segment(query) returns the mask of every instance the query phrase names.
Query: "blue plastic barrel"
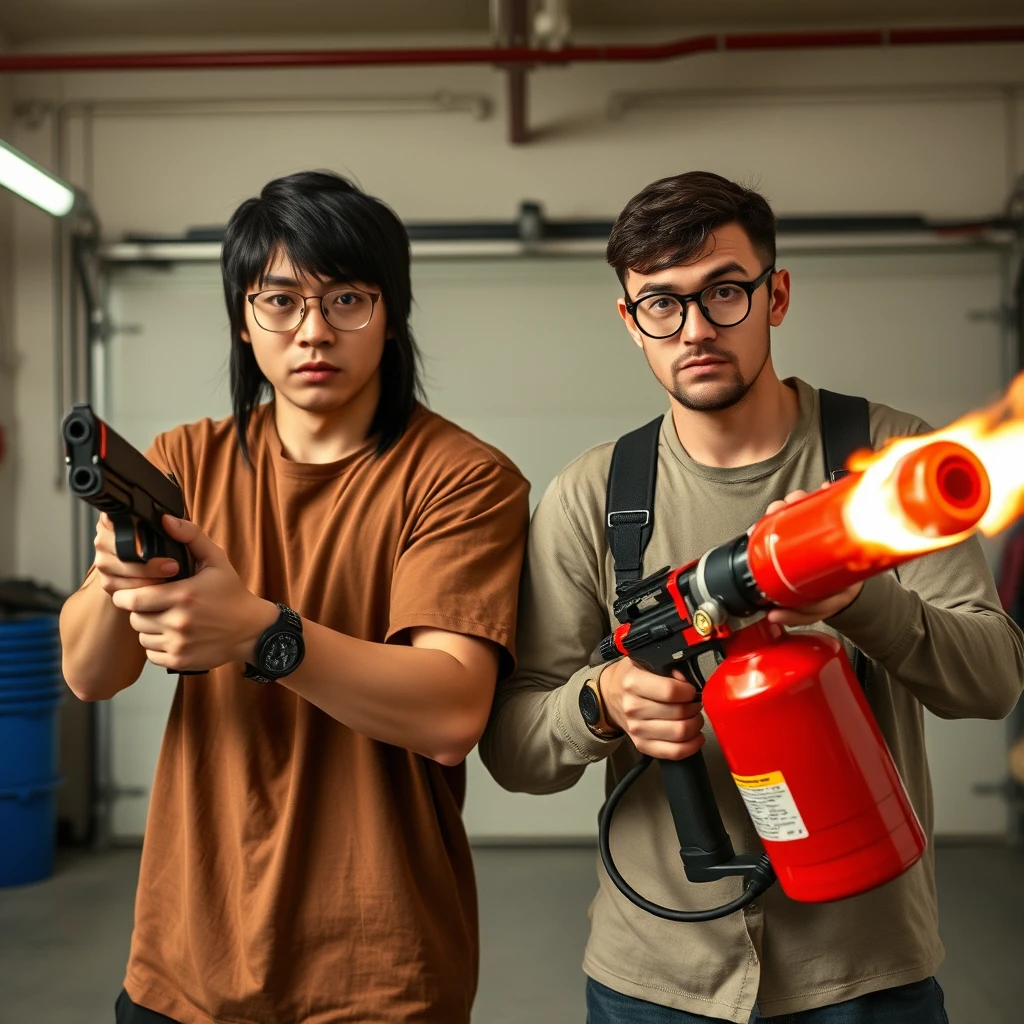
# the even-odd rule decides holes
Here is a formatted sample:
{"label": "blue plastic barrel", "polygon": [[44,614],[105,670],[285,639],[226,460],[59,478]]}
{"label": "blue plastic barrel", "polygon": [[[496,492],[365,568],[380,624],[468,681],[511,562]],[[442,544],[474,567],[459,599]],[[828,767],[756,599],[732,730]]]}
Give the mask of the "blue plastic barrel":
{"label": "blue plastic barrel", "polygon": [[34,635],[23,637],[0,638],[0,658],[7,659],[18,656],[21,652],[30,651],[51,650],[59,644],[59,636],[56,632],[51,635]]}
{"label": "blue plastic barrel", "polygon": [[7,655],[0,651],[0,677],[6,677],[37,674],[44,672],[60,674],[61,668],[61,653],[59,647],[54,647],[41,650],[26,650],[12,653]]}
{"label": "blue plastic barrel", "polygon": [[0,644],[28,640],[33,638],[46,639],[55,639],[58,634],[58,617],[54,615],[39,615],[21,618],[16,618],[6,621],[0,621]]}
{"label": "blue plastic barrel", "polygon": [[61,677],[60,650],[57,616],[36,615],[0,622],[0,886],[23,884],[48,877],[53,870],[56,809],[55,792],[59,784],[59,709],[67,693]]}
{"label": "blue plastic barrel", "polygon": [[50,650],[42,653],[29,653],[22,657],[8,661],[0,660],[0,687],[15,688],[9,681],[16,678],[46,675],[55,678],[60,678],[61,672],[61,661],[59,651]]}
{"label": "blue plastic barrel", "polygon": [[20,656],[27,653],[48,651],[52,653],[59,651],[60,646],[57,619],[51,615],[24,619],[16,619],[8,621],[0,621],[0,662],[8,663],[17,661]]}
{"label": "blue plastic barrel", "polygon": [[61,655],[56,615],[43,615],[0,622],[0,694],[27,690],[48,691],[61,682]]}
{"label": "blue plastic barrel", "polygon": [[56,790],[64,780],[53,778],[36,784],[14,787],[0,786],[0,887],[20,885],[42,880],[52,876],[54,865]]}
{"label": "blue plastic barrel", "polygon": [[27,656],[40,655],[48,652],[51,656],[60,650],[59,637],[53,637],[37,638],[0,643],[0,662],[7,663],[14,663]]}
{"label": "blue plastic barrel", "polygon": [[47,690],[0,691],[0,791],[53,780],[59,773],[59,708],[65,699],[64,688],[52,684]]}

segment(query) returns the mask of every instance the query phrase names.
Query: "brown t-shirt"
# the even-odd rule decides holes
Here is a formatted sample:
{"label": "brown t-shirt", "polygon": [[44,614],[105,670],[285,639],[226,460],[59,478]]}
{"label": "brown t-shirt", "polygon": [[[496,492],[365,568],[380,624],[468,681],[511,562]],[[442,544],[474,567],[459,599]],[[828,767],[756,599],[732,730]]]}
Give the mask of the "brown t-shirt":
{"label": "brown t-shirt", "polygon": [[[467,1022],[477,980],[477,911],[470,853],[460,814],[465,788],[465,766],[446,768],[418,754],[360,735],[281,685],[259,685],[241,676],[241,664],[228,664],[201,676],[180,678],[159,757],[143,851],[126,988],[133,1001],[187,1024],[334,1024],[338,1022]],[[253,417],[252,471],[241,463],[231,420],[204,420],[158,436],[148,456],[180,482],[190,517],[223,549],[251,592],[289,605],[306,618],[353,637],[375,642],[402,642],[410,627],[429,626],[489,639],[502,648],[502,674],[512,670],[516,596],[527,518],[527,482],[502,454],[420,406],[399,443],[378,459],[371,445],[332,464],[293,463],[283,455],[270,406]]]}

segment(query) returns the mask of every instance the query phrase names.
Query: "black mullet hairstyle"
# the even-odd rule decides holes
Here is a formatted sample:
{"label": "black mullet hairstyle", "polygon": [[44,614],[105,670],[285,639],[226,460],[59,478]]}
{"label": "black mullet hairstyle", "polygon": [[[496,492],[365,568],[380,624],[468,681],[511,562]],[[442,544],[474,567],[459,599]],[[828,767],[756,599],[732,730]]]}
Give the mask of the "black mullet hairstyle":
{"label": "black mullet hairstyle", "polygon": [[231,337],[230,386],[236,437],[244,462],[251,467],[249,427],[255,410],[273,389],[259,368],[250,345],[244,341],[246,293],[261,288],[272,258],[282,252],[299,272],[337,281],[359,281],[379,287],[386,305],[389,335],[380,362],[381,396],[369,432],[379,438],[376,455],[384,454],[401,437],[418,402],[424,399],[418,349],[408,323],[412,301],[409,240],[402,222],[386,204],[368,195],[347,179],[327,171],[307,171],[270,181],[256,198],[246,199],[231,217],[224,237],[221,264]]}

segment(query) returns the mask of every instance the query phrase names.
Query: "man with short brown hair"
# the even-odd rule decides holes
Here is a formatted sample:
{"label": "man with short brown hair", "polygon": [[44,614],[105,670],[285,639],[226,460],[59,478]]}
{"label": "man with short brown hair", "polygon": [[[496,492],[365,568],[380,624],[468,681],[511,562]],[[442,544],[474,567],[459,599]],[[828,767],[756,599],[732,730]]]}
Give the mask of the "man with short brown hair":
{"label": "man with short brown hair", "polygon": [[[799,379],[779,380],[771,358],[771,329],[782,324],[790,303],[790,273],[775,267],[775,217],[764,197],[716,174],[692,172],[656,181],[630,200],[613,227],[606,254],[624,289],[617,310],[670,402],[658,435],[654,527],[644,559],[648,569],[689,564],[711,548],[742,533],[767,510],[819,486],[825,478],[818,391]],[[946,1024],[941,992],[933,976],[941,956],[931,849],[918,864],[887,886],[841,902],[820,905],[793,903],[777,886],[736,914],[704,923],[675,923],[648,915],[620,894],[601,865],[586,957],[588,1024],[693,1024],[715,1020],[809,1024]],[[480,754],[497,781],[510,790],[547,793],[572,787],[588,765],[606,759],[609,791],[636,764],[638,753],[678,760],[703,749],[724,822],[737,850],[754,851],[758,841],[711,729],[704,726],[694,687],[681,676],[660,677],[625,659],[597,669],[588,666],[589,655],[614,624],[615,575],[606,535],[606,493],[613,446],[606,443],[583,454],[556,477],[538,505],[531,526],[520,604],[519,673],[500,686]],[[924,740],[923,709],[945,717],[1005,717],[1024,686],[1024,645],[1020,631],[1003,612],[979,545],[974,538],[804,608],[771,610],[769,620],[792,627],[824,621],[834,633],[869,656],[867,696],[927,834],[932,830],[932,802]],[[689,885],[679,864],[678,844],[663,790],[647,772],[625,802],[612,836],[616,863],[635,890],[684,911],[719,906],[740,895],[741,879]],[[869,412],[871,445],[928,429],[917,417],[872,403]]]}

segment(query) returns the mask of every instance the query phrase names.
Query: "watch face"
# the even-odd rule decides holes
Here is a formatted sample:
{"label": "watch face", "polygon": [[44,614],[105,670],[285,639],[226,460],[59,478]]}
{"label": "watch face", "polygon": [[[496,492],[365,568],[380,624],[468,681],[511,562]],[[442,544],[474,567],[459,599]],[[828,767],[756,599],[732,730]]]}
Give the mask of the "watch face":
{"label": "watch face", "polygon": [[589,686],[584,686],[580,692],[579,701],[580,710],[585,722],[592,726],[597,725],[600,719],[600,708],[598,702],[597,696]]}
{"label": "watch face", "polygon": [[288,633],[283,633],[275,636],[268,642],[261,654],[260,667],[265,672],[276,675],[286,675],[294,668],[299,659],[299,642],[297,637]]}

